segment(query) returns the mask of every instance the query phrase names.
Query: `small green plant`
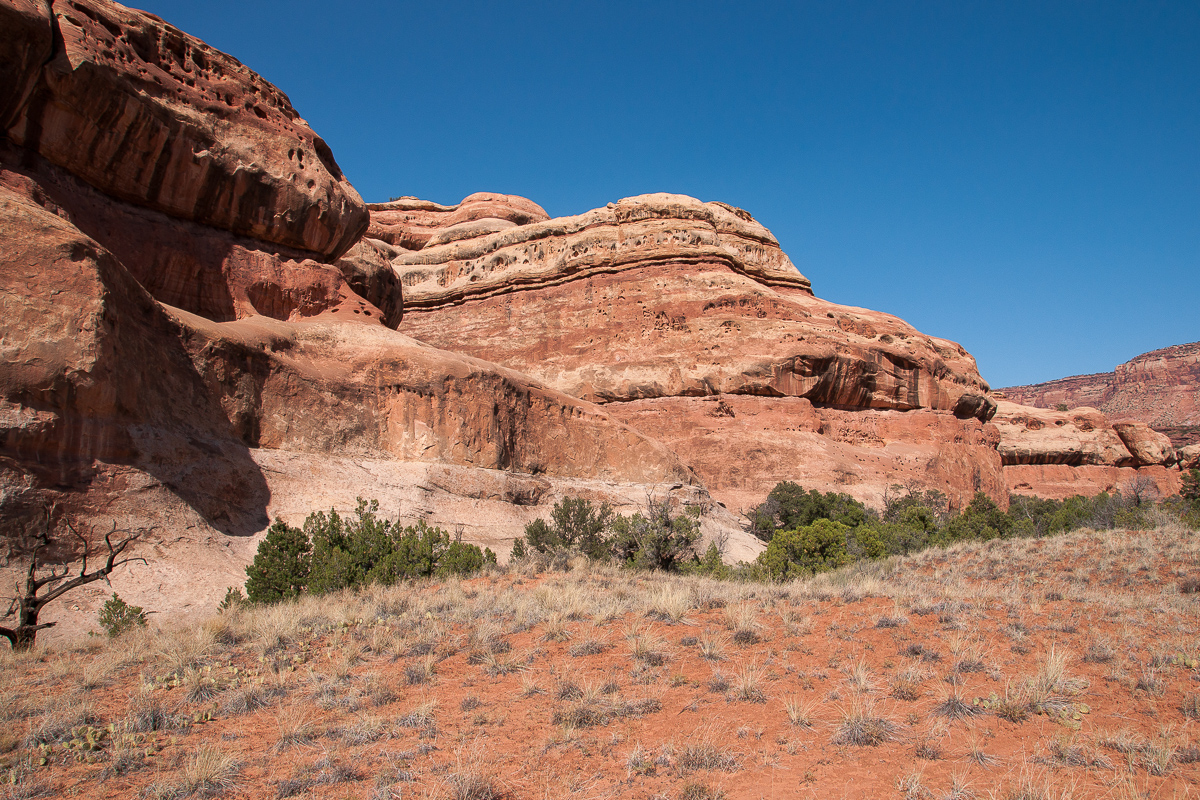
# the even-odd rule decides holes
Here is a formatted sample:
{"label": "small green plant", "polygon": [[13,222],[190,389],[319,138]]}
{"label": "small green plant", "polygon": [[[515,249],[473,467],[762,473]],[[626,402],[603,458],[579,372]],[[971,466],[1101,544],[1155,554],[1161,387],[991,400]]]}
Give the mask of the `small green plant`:
{"label": "small green plant", "polygon": [[222,600],[218,606],[218,613],[224,613],[234,611],[249,604],[249,602],[240,589],[233,587],[228,587],[226,592]]}
{"label": "small green plant", "polygon": [[126,631],[147,624],[147,616],[142,607],[129,605],[114,592],[112,596],[104,605],[99,614],[99,623],[110,638],[116,638]]}
{"label": "small green plant", "polygon": [[1180,494],[1184,499],[1193,501],[1200,500],[1200,469],[1192,469],[1183,474],[1181,479],[1182,487]]}

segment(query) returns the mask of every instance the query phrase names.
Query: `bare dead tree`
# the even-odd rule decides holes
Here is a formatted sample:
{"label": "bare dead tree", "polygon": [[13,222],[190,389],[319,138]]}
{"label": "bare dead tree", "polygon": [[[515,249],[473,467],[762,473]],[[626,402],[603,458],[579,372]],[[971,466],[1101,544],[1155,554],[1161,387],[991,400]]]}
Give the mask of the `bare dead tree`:
{"label": "bare dead tree", "polygon": [[128,546],[141,536],[141,532],[128,533],[114,544],[113,537],[117,532],[116,522],[104,538],[107,556],[103,566],[88,573],[88,563],[92,548],[89,540],[72,526],[69,520],[63,519],[66,528],[82,543],[83,551],[78,574],[71,578],[70,566],[50,567],[50,573],[38,576],[43,566],[38,555],[49,546],[53,508],[47,511],[45,527],[38,535],[32,553],[23,591],[18,583],[14,588],[15,596],[11,598],[8,610],[0,620],[16,619],[15,627],[0,627],[0,636],[7,638],[14,650],[26,650],[34,644],[37,631],[52,627],[54,622],[38,623],[39,613],[50,602],[79,587],[108,577],[118,566],[135,561],[146,562],[142,557],[121,557]]}

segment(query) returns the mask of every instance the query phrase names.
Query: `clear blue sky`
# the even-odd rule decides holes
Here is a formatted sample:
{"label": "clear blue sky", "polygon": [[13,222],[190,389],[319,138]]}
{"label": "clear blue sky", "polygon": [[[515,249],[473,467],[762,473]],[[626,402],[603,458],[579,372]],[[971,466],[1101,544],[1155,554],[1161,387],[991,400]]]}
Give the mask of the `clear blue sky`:
{"label": "clear blue sky", "polygon": [[1145,350],[1200,339],[1200,2],[1015,2],[633,3],[319,2],[143,0],[142,6],[243,61],[287,92],[298,110],[329,143],[345,173],[369,202],[409,194],[449,204],[480,190],[524,195],[556,215],[576,214],[626,196],[665,190],[742,206],[772,230],[821,298],[895,313],[925,332],[957,340],[977,357],[982,375],[996,387],[1109,369]]}

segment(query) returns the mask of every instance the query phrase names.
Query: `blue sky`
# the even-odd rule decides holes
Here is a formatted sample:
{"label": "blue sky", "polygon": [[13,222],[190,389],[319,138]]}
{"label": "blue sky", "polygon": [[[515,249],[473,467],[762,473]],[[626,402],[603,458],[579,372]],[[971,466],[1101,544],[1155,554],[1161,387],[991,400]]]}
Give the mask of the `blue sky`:
{"label": "blue sky", "polygon": [[983,376],[996,387],[1109,369],[1143,351],[1200,338],[1200,3],[1069,2],[583,3],[354,3],[145,0],[141,6],[241,60],[286,91],[299,111],[329,143],[347,176],[369,202],[407,194],[450,204],[477,190],[529,196],[553,215],[575,214],[636,193],[671,191],[742,206],[772,230],[821,298],[895,313],[927,333],[957,340],[976,356]]}

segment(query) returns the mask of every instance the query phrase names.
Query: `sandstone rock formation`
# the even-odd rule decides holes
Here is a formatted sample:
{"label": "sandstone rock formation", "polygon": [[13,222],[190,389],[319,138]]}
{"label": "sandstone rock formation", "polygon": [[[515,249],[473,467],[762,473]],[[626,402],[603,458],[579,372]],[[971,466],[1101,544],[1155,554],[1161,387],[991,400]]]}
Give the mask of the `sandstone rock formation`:
{"label": "sandstone rock formation", "polygon": [[1061,403],[1070,407],[1089,406],[1099,409],[1112,420],[1142,422],[1158,431],[1170,434],[1176,446],[1200,441],[1200,341],[1147,352],[1118,367],[1113,372],[1069,377],[1040,384],[1005,388],[998,391],[1014,402],[1049,408]]}
{"label": "sandstone rock formation", "polygon": [[0,115],[8,139],[42,156],[110,196],[180,218],[303,251],[326,260],[338,258],[361,236],[368,222],[368,211],[339,169],[327,145],[306,126],[283,93],[237,61],[151,15],[99,0],[6,0],[0,4],[0,52],[5,59],[5,84],[0,90]]}
{"label": "sandstone rock formation", "polygon": [[165,612],[212,606],[241,573],[270,518],[299,523],[314,508],[352,508],[357,496],[378,498],[389,516],[441,525],[503,554],[525,525],[566,495],[583,496],[632,513],[651,495],[701,509],[705,538],[727,542],[726,558],[749,559],[762,549],[732,512],[755,505],[782,479],[878,504],[889,485],[942,490],[957,507],[982,490],[1004,505],[1009,489],[1047,494],[1110,490],[1133,477],[1178,484],[1174,450],[1144,425],[1112,426],[1100,411],[1046,412],[992,399],[972,357],[956,343],[922,334],[895,316],[820,300],[768,231],[742,209],[677,195],[649,194],[557,220],[526,198],[480,192],[451,207],[409,198],[366,207],[283,93],[237,62],[150,15],[98,0],[0,0],[0,414],[0,531],[15,548],[49,503],[91,526],[143,528],[149,564],[113,581],[126,600]]}
{"label": "sandstone rock formation", "polygon": [[[116,575],[114,585],[128,600],[165,612],[212,606],[228,585],[240,583],[258,534],[274,516],[296,521],[327,503],[352,508],[356,496],[378,497],[395,518],[443,525],[504,554],[514,535],[568,493],[632,511],[650,495],[701,508],[704,535],[729,540],[730,556],[750,558],[760,549],[670,449],[621,423],[606,411],[504,367],[433,348],[392,330],[403,313],[402,286],[389,261],[402,251],[382,239],[362,238],[368,215],[323,145],[275,89],[241,65],[146,14],[87,0],[49,4],[0,0],[0,111],[6,124],[0,139],[0,349],[0,519],[13,556],[49,503],[95,533],[112,524],[151,531],[141,543],[150,561],[133,582]],[[534,204],[480,196],[451,225],[469,225],[506,215],[522,223],[546,217]]]}
{"label": "sandstone rock formation", "polygon": [[410,197],[368,206],[370,210],[370,224],[366,235],[404,250],[419,250],[427,246],[434,246],[548,220],[549,216],[540,206],[522,197],[489,193],[474,193],[455,206],[446,206]]}
{"label": "sandstone rock formation", "polygon": [[1060,464],[1071,466],[1095,465],[1114,466],[1138,466],[1137,461],[1104,415],[1095,409],[1084,407],[1065,412],[1054,411],[1025,406],[1001,400],[993,422],[1000,430],[999,451],[1005,465]]}
{"label": "sandstone rock formation", "polygon": [[[698,473],[717,499],[734,509],[755,505],[780,479],[803,480],[808,487],[849,492],[875,503],[890,483],[905,483],[943,490],[960,506],[980,488],[1006,503],[994,431],[984,425],[995,409],[972,358],[957,344],[925,336],[893,316],[820,301],[768,231],[743,210],[677,195],[631,197],[581,215],[494,230],[456,228],[452,242],[436,232],[392,260],[405,285],[405,332],[443,348],[470,353],[521,370],[569,394],[601,402],[626,423],[671,446]],[[436,230],[426,216],[422,232]],[[716,407],[731,413],[714,418]]]}

